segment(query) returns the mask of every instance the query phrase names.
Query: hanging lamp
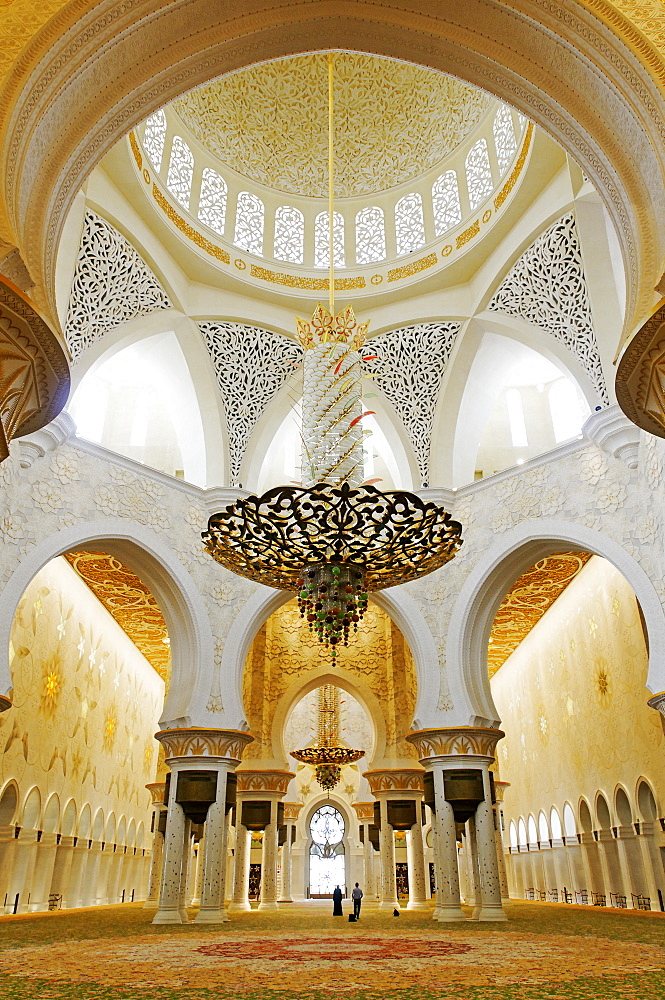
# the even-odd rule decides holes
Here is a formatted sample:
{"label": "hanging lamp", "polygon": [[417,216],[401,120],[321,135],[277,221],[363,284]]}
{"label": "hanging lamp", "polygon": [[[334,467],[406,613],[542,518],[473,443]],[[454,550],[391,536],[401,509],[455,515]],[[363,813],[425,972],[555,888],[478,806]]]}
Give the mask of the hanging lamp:
{"label": "hanging lamp", "polygon": [[304,351],[302,413],[302,486],[278,486],[261,495],[243,498],[211,516],[202,537],[210,555],[229,570],[258,583],[297,594],[300,613],[310,629],[329,650],[334,664],[338,647],[346,644],[365,613],[370,592],[413,581],[436,570],[453,558],[462,543],[461,526],[441,507],[404,490],[383,491],[364,481],[363,418],[371,413],[362,409],[362,351],[369,323],[358,323],[351,305],[335,313],[334,237],[333,53],[328,53],[328,149],[329,309],[319,303],[309,321],[297,319],[297,334]]}
{"label": "hanging lamp", "polygon": [[292,751],[290,755],[300,762],[314,767],[317,782],[326,791],[330,792],[341,779],[341,767],[355,762],[362,758],[366,751],[348,748],[340,745],[339,730],[339,690],[335,685],[327,684],[318,688],[317,740],[315,745],[301,750]]}

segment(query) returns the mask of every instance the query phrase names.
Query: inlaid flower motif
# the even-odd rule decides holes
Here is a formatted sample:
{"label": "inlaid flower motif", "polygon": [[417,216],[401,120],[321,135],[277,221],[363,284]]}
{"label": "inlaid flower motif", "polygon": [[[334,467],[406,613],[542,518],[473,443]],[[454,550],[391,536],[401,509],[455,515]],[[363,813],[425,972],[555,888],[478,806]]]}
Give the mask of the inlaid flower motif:
{"label": "inlaid flower motif", "polygon": [[53,513],[62,509],[64,503],[61,486],[55,482],[49,481],[42,481],[35,485],[32,492],[32,497],[36,506],[40,508],[44,513]]}
{"label": "inlaid flower motif", "polygon": [[594,504],[601,513],[615,513],[623,504],[626,498],[626,488],[620,483],[610,483],[604,482],[594,494]]}
{"label": "inlaid flower motif", "polygon": [[78,457],[74,453],[66,451],[61,451],[51,460],[51,471],[54,477],[58,479],[63,485],[80,480],[80,473]]}
{"label": "inlaid flower motif", "polygon": [[59,704],[64,681],[61,662],[59,657],[54,655],[43,662],[40,683],[40,711],[48,718],[55,714]]}
{"label": "inlaid flower motif", "polygon": [[18,514],[8,511],[0,515],[0,531],[5,541],[16,542],[23,538],[23,532],[24,524],[23,520]]}
{"label": "inlaid flower motif", "polygon": [[579,479],[584,483],[595,486],[601,481],[606,474],[608,467],[607,456],[598,450],[594,449],[588,449],[581,453],[578,457],[580,464]]}

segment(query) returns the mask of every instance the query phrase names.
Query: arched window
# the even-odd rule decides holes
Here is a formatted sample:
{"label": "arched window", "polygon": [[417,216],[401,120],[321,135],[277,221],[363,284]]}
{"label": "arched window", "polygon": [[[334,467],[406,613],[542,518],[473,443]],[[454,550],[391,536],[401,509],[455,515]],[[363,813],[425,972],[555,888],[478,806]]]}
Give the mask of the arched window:
{"label": "arched window", "polygon": [[175,136],[173,140],[167,178],[167,188],[180,204],[189,211],[194,161],[190,148],[180,136]]}
{"label": "arched window", "polygon": [[511,848],[515,849],[518,847],[518,843],[517,832],[514,821],[511,821],[509,828],[509,843]]}
{"label": "arched window", "polygon": [[143,136],[143,146],[156,171],[160,171],[162,160],[167,126],[165,114],[163,110],[159,110],[149,117],[146,121]]}
{"label": "arched window", "polygon": [[577,833],[575,818],[573,811],[570,805],[567,803],[564,805],[563,816],[565,835],[568,837],[575,837]]}
{"label": "arched window", "polygon": [[534,845],[538,843],[538,837],[536,825],[535,821],[533,816],[529,816],[528,821],[528,836],[529,844],[534,844]]}
{"label": "arched window", "polygon": [[204,168],[202,176],[201,186],[198,209],[198,219],[219,234],[224,234],[227,197],[227,185],[223,178],[214,170],[210,168]]}
{"label": "arched window", "polygon": [[[318,214],[315,221],[315,267],[329,267],[329,244],[330,240],[329,227],[329,213],[325,211]],[[345,267],[344,242],[344,218],[339,212],[333,212],[333,238],[334,264],[341,267]]]}
{"label": "arched window", "polygon": [[518,842],[520,846],[527,846],[527,836],[526,827],[523,819],[521,817],[518,822]]}
{"label": "arched window", "polygon": [[545,814],[541,811],[539,815],[539,839],[541,843],[547,843],[549,840],[549,831]]}
{"label": "arched window", "polygon": [[562,829],[559,816],[555,808],[552,808],[550,815],[550,826],[553,839],[558,840],[562,839]]}
{"label": "arched window", "polygon": [[485,138],[478,140],[468,153],[466,160],[466,176],[470,207],[473,212],[492,192],[493,186],[489,156]]}
{"label": "arched window", "polygon": [[310,835],[311,839],[309,884],[310,896],[331,896],[336,884],[343,888],[346,882],[345,871],[345,854],[343,841],[345,826],[341,813],[331,805],[326,804],[315,811],[310,823]]}
{"label": "arched window", "polygon": [[461,222],[462,217],[456,171],[450,170],[440,176],[435,182],[432,189],[432,194],[435,229],[437,236],[441,236]]}
{"label": "arched window", "polygon": [[356,216],[356,263],[365,264],[384,260],[386,256],[385,229],[383,211],[377,207],[367,207],[358,212]]}
{"label": "arched window", "polygon": [[498,164],[501,174],[505,171],[510,163],[517,149],[517,144],[511,112],[507,106],[503,105],[496,114],[493,125],[493,132]]}
{"label": "arched window", "polygon": [[255,195],[248,192],[241,192],[238,196],[236,215],[234,242],[238,247],[261,257],[263,250],[264,214],[264,206],[262,200]]}
{"label": "arched window", "polygon": [[421,194],[411,193],[406,195],[397,202],[395,209],[396,246],[397,255],[403,255],[417,250],[423,247],[426,241]]}
{"label": "arched window", "polygon": [[528,443],[522,399],[519,389],[511,388],[506,391],[506,402],[508,413],[512,443],[514,447],[526,447]]}
{"label": "arched window", "polygon": [[581,433],[582,424],[589,413],[589,408],[581,405],[575,386],[570,379],[564,377],[555,381],[549,389],[548,399],[556,443],[568,440],[577,436]]}
{"label": "arched window", "polygon": [[302,264],[304,256],[304,215],[297,209],[290,206],[280,206],[275,213],[274,246],[274,258],[297,264]]}

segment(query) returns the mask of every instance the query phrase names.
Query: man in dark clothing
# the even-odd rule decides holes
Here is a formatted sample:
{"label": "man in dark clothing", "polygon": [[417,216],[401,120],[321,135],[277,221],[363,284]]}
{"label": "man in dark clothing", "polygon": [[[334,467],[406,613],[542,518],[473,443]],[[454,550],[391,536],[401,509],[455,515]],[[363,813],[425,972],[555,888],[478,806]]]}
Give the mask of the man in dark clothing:
{"label": "man in dark clothing", "polygon": [[360,885],[356,882],[351,894],[353,902],[355,921],[359,920],[361,905],[361,901],[363,897],[363,893],[359,886]]}
{"label": "man in dark clothing", "polygon": [[342,904],[342,893],[341,889],[338,884],[333,891],[333,916],[343,915]]}

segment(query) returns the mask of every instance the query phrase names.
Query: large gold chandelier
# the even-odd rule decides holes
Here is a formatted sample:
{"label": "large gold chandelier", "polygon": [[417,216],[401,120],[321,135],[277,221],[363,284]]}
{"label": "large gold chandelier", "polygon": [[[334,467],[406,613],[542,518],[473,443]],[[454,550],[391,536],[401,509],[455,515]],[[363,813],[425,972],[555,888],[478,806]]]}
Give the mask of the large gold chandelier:
{"label": "large gold chandelier", "polygon": [[362,351],[369,323],[358,323],[351,305],[336,314],[334,298],[333,54],[328,58],[329,114],[329,309],[318,304],[310,321],[297,320],[297,336],[304,350],[302,410],[302,486],[278,486],[261,495],[242,498],[211,517],[202,538],[211,556],[230,571],[262,584],[298,594],[299,611],[312,632],[329,648],[334,663],[338,646],[345,645],[365,613],[370,592],[419,579],[452,560],[462,542],[461,525],[440,507],[406,491],[382,491],[364,480],[363,417],[372,413],[362,408]]}
{"label": "large gold chandelier", "polygon": [[316,745],[300,750],[292,751],[290,755],[300,762],[315,767],[316,778],[321,787],[328,792],[336,786],[341,776],[341,767],[355,762],[365,755],[365,751],[347,748],[340,745],[339,730],[339,690],[335,685],[327,684],[318,688],[318,711],[317,715],[318,729]]}

